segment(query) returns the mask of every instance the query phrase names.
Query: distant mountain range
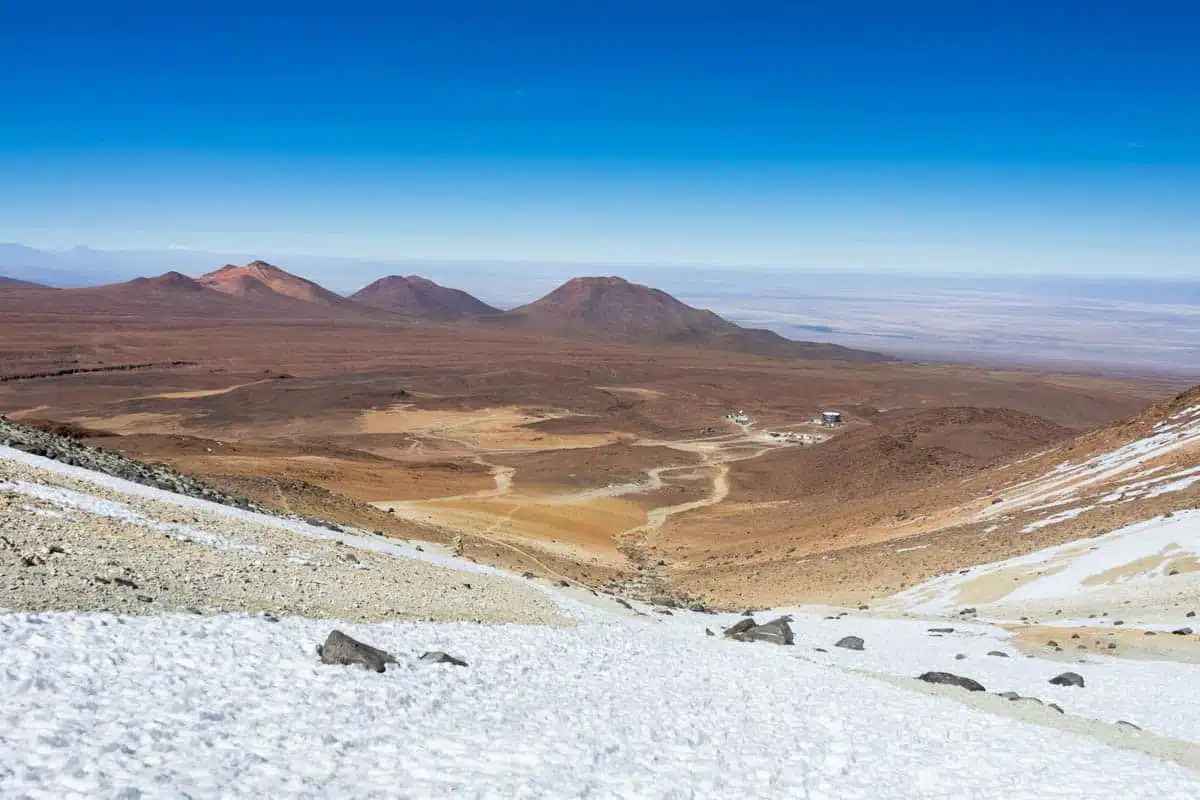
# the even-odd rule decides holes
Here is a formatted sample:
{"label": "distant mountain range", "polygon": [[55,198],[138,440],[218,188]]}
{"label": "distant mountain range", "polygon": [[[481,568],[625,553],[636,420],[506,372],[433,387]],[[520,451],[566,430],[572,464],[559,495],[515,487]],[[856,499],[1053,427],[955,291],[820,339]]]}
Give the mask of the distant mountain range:
{"label": "distant mountain range", "polygon": [[15,288],[19,287],[30,288],[47,288],[42,284],[8,277],[0,276],[0,287],[6,287]]}
{"label": "distant mountain range", "polygon": [[541,335],[579,337],[655,345],[686,345],[786,358],[861,361],[891,361],[889,356],[830,344],[792,341],[768,330],[742,328],[710,311],[690,307],[663,291],[615,277],[583,277],[571,279],[538,301],[504,312],[461,290],[442,286],[419,276],[390,276],[379,279],[347,298],[264,261],[256,260],[243,265],[229,264],[194,279],[175,270],[153,277],[93,287],[54,289],[12,279],[0,279],[0,310],[29,311],[44,308],[48,313],[80,315],[93,311],[144,319],[167,317],[174,319],[364,319],[459,324],[490,324]]}

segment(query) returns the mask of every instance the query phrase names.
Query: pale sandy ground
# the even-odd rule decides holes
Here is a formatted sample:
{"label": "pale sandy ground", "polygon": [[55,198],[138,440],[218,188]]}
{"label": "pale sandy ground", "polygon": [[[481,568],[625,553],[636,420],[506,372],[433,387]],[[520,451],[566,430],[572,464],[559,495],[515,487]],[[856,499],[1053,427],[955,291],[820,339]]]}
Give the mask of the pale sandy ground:
{"label": "pale sandy ground", "polygon": [[537,414],[519,407],[504,407],[473,411],[448,411],[419,409],[407,406],[399,406],[391,409],[367,411],[359,417],[357,432],[367,434],[389,434],[406,433],[458,443],[465,452],[562,449],[596,447],[629,438],[619,433],[562,435],[543,433],[527,425],[568,416],[564,413]]}

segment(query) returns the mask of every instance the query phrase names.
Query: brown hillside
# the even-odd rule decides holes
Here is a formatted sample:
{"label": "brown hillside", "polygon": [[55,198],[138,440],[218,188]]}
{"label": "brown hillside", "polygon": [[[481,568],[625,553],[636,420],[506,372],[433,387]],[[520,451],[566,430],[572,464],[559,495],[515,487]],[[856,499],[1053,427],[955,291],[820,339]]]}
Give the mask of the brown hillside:
{"label": "brown hillside", "polygon": [[408,276],[389,276],[379,279],[355,293],[350,299],[364,305],[401,314],[430,319],[453,320],[465,317],[501,313],[499,309],[495,308],[460,290],[441,286],[434,282],[416,275]]}
{"label": "brown hillside", "polygon": [[1039,417],[1006,409],[956,407],[925,410],[891,419],[884,415],[873,425],[851,429],[822,447],[780,450],[736,468],[735,483],[757,499],[826,498],[839,501],[872,498],[884,492],[913,490],[932,483],[967,476],[998,462],[1070,437],[1071,430]]}
{"label": "brown hillside", "polygon": [[253,261],[243,266],[226,265],[199,278],[198,282],[220,293],[242,297],[271,293],[306,302],[330,306],[347,306],[347,300],[313,282],[287,272],[275,266],[262,261]]}
{"label": "brown hillside", "polygon": [[503,318],[510,323],[562,335],[596,336],[643,343],[663,343],[717,348],[767,356],[860,361],[880,361],[893,360],[884,355],[827,344],[791,341],[768,330],[742,328],[707,310],[692,308],[663,291],[614,277],[575,277],[537,301],[509,311]]}

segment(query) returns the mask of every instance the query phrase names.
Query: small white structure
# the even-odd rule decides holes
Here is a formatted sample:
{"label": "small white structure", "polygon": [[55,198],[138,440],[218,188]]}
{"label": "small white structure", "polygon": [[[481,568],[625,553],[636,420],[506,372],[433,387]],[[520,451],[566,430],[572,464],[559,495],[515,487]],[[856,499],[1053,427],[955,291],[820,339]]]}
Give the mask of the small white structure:
{"label": "small white structure", "polygon": [[840,412],[832,411],[823,411],[821,414],[821,424],[827,426],[841,425],[842,421],[842,416]]}
{"label": "small white structure", "polygon": [[725,418],[739,425],[748,425],[751,421],[744,411],[740,410],[739,411],[727,414]]}

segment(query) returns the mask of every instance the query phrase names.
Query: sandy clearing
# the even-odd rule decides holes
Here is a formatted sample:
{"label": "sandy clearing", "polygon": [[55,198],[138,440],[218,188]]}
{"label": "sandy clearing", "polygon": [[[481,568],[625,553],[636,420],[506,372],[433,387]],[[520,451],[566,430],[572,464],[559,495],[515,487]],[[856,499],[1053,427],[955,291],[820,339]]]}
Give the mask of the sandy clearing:
{"label": "sandy clearing", "polygon": [[79,418],[78,423],[84,427],[109,431],[121,435],[146,434],[186,434],[187,430],[183,427],[183,418],[177,415],[163,413],[139,412],[107,417],[97,416]]}
{"label": "sandy clearing", "polygon": [[664,398],[668,396],[666,392],[640,387],[626,387],[596,386],[595,388],[611,393],[626,394],[630,394],[645,400],[655,400]]}
{"label": "sandy clearing", "polygon": [[356,433],[369,434],[408,434],[454,442],[470,453],[506,451],[543,450],[598,447],[629,439],[628,435],[615,432],[606,434],[549,434],[527,427],[535,423],[571,416],[566,413],[535,413],[519,407],[503,407],[474,411],[449,411],[417,409],[409,404],[386,409],[366,411],[358,417]]}
{"label": "sandy clearing", "polygon": [[275,379],[261,380],[241,383],[221,388],[200,390],[181,391],[153,394],[130,398],[130,400],[153,399],[195,399],[222,395],[231,393],[242,388],[269,382]]}
{"label": "sandy clearing", "polygon": [[[1200,663],[1200,635],[1173,635],[1170,630],[1160,628],[1152,629],[1136,626],[1079,626],[1029,625],[1025,626],[1005,626],[1013,632],[1012,644],[1024,653],[1047,659],[1074,662],[1087,653],[1140,660],[1165,660],[1193,664]],[[1049,642],[1056,642],[1062,649],[1060,653]],[[1183,629],[1182,623],[1178,623],[1170,629]]]}
{"label": "sandy clearing", "polygon": [[585,502],[569,504],[558,503],[553,496],[540,497],[509,493],[502,496],[448,499],[425,502],[376,504],[403,518],[486,538],[519,543],[526,547],[572,558],[587,563],[621,566],[625,561],[616,548],[616,537],[623,531],[644,523],[647,514],[637,504],[614,498],[600,498]]}

